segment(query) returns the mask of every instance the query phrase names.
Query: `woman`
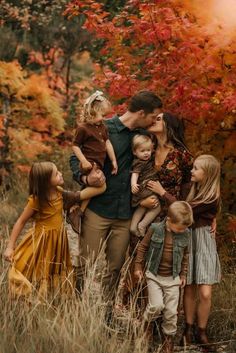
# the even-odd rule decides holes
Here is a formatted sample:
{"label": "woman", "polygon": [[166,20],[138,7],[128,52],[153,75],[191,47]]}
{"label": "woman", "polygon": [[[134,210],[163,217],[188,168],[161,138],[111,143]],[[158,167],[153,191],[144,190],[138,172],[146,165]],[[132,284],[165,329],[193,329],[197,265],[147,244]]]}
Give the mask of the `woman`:
{"label": "woman", "polygon": [[[188,150],[184,141],[184,128],[183,121],[170,113],[162,113],[157,116],[156,122],[147,131],[154,136],[156,141],[155,152],[155,167],[157,175],[157,178],[166,190],[178,199],[184,199],[188,192],[190,187],[191,171],[193,162],[193,158]],[[131,267],[125,282],[125,288],[124,303],[127,304],[133,296],[137,297],[137,287],[132,275],[132,270],[133,264],[131,259]],[[158,202],[156,197],[151,196],[141,201],[140,205],[146,208],[152,208],[156,207]],[[140,238],[134,235],[131,235],[130,247],[129,252],[132,259],[135,255],[135,251],[140,240]],[[166,215],[167,207],[164,202],[160,202],[162,210],[159,218],[163,219]],[[138,304],[142,295],[138,294]],[[141,293],[139,286],[138,293]]]}
{"label": "woman", "polygon": [[[157,142],[155,154],[155,167],[159,181],[166,190],[178,199],[185,199],[190,187],[191,171],[193,162],[193,158],[185,144],[184,139],[184,128],[183,121],[169,113],[162,113],[157,116],[156,123],[151,126],[148,130],[151,134],[155,136]],[[152,198],[148,198],[140,204],[146,207],[154,207],[155,205]]]}

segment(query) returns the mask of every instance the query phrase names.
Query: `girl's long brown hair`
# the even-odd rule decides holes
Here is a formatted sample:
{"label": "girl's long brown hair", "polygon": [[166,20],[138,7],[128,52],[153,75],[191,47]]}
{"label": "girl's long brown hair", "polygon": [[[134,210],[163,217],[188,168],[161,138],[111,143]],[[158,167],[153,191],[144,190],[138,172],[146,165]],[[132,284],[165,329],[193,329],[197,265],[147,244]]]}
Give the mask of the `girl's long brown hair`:
{"label": "girl's long brown hair", "polygon": [[32,165],[29,176],[29,194],[34,196],[33,197],[37,197],[39,204],[40,209],[44,204],[49,202],[49,198],[50,182],[53,170],[54,164],[51,162],[37,162]]}

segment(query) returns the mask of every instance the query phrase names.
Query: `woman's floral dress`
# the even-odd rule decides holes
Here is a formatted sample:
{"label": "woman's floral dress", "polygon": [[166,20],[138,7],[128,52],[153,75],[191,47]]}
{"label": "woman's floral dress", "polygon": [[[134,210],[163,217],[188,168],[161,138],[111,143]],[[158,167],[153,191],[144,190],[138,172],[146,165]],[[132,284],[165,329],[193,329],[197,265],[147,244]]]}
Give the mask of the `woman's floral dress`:
{"label": "woman's floral dress", "polygon": [[[157,178],[165,190],[174,196],[178,199],[185,199],[189,190],[191,177],[191,171],[193,164],[193,158],[191,154],[183,148],[176,147],[168,153],[164,162],[161,167],[157,171]],[[164,215],[165,211],[165,207],[161,215]]]}

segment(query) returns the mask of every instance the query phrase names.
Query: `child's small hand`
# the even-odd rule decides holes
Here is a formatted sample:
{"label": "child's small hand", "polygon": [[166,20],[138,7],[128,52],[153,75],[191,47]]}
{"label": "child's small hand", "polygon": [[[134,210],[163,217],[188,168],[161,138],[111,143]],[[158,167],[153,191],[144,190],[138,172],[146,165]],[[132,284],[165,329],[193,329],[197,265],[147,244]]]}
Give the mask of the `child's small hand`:
{"label": "child's small hand", "polygon": [[186,284],[186,278],[184,277],[180,277],[180,288],[184,288]]}
{"label": "child's small hand", "polygon": [[12,262],[11,261],[13,260],[14,250],[12,248],[8,247],[7,247],[3,255],[5,260],[8,261]]}
{"label": "child's small hand", "polygon": [[211,225],[211,230],[210,231],[212,238],[215,238],[216,234],[216,230],[217,226],[216,218],[214,218]]}
{"label": "child's small hand", "polygon": [[138,193],[139,189],[139,185],[138,184],[134,184],[132,185],[131,186],[131,190],[133,194],[134,194]]}
{"label": "child's small hand", "polygon": [[113,162],[112,160],[112,166],[113,168],[111,173],[112,175],[116,175],[118,171],[118,167],[117,162],[115,159]]}
{"label": "child's small hand", "polygon": [[135,270],[137,271],[134,271],[134,276],[140,283],[142,281],[143,277],[143,271],[139,270]]}
{"label": "child's small hand", "polygon": [[83,171],[90,171],[91,170],[93,166],[91,165],[93,164],[86,160],[82,162],[81,163],[81,167]]}

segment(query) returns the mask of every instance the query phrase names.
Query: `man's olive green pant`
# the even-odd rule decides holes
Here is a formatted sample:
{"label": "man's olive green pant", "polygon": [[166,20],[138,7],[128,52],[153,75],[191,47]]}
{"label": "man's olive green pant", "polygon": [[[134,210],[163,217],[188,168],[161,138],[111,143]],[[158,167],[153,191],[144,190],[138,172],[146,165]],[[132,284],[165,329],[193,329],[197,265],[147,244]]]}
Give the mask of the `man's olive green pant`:
{"label": "man's olive green pant", "polygon": [[106,258],[107,265],[103,272],[102,282],[104,291],[104,298],[108,300],[114,300],[115,295],[119,280],[120,272],[125,260],[130,238],[130,220],[112,219],[101,217],[87,208],[83,216],[80,240],[80,246],[79,250],[80,254],[79,262],[79,266],[77,270],[77,288],[80,292],[83,284],[87,263],[95,262],[102,249],[104,249]]}

